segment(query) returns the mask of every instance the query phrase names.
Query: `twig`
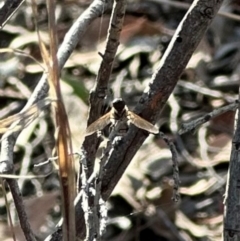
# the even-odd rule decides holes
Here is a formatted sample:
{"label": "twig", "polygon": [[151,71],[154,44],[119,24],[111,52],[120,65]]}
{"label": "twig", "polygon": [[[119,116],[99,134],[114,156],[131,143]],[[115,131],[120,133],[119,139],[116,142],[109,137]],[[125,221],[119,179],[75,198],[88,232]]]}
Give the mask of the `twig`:
{"label": "twig", "polygon": [[175,200],[173,201],[178,202],[180,198],[179,189],[180,183],[179,172],[177,156],[177,152],[176,148],[174,144],[164,133],[160,132],[159,135],[165,142],[168,146],[172,154],[173,170],[173,181],[174,179],[173,195],[172,200]]}
{"label": "twig", "polygon": [[99,170],[95,179],[95,184],[96,194],[94,200],[95,213],[95,217],[99,218],[95,221],[98,222],[96,226],[99,228],[99,236],[101,237],[104,232],[106,228],[107,210],[106,206],[106,202],[102,197],[101,190],[102,186],[102,182],[105,170],[105,166],[108,161],[111,154],[114,150],[115,146],[122,138],[121,136],[118,136],[119,130],[122,126],[121,122],[117,122],[112,128],[111,132],[109,136],[109,139],[107,143],[106,148],[103,149],[103,151],[102,155],[100,159],[100,163]]}
{"label": "twig", "polygon": [[2,185],[3,194],[7,212],[9,223],[12,235],[13,241],[16,241],[16,236],[14,230],[12,218],[10,210],[10,209],[9,205],[10,207],[7,197],[7,193],[5,187],[5,180],[1,179],[0,178],[1,187]]}
{"label": "twig", "polygon": [[[183,3],[179,1],[175,1],[161,0],[152,0],[158,3],[167,4],[170,6],[181,9],[185,9],[187,10],[190,6],[191,5],[187,3]],[[225,18],[231,19],[236,21],[240,21],[240,16],[236,14],[220,11],[219,11],[218,15],[222,16],[223,17],[227,17]]]}
{"label": "twig", "polygon": [[238,215],[235,214],[240,212],[239,211],[240,193],[239,185],[239,181],[240,165],[239,156],[240,138],[239,140],[240,134],[240,114],[239,110],[240,104],[238,107],[238,117],[237,126],[232,143],[232,147],[229,167],[228,178],[226,188],[224,203],[225,207],[223,208],[225,209],[224,214],[224,240],[239,240],[240,236],[240,230],[238,225],[240,220]]}
{"label": "twig", "polygon": [[97,173],[91,175],[91,176],[87,181],[87,177],[88,173],[87,170],[88,168],[86,158],[86,153],[82,153],[81,157],[82,169],[82,176],[81,174],[82,182],[82,205],[84,213],[85,220],[86,226],[86,236],[85,241],[95,240],[100,240],[101,236],[105,230],[106,224],[105,220],[107,215],[104,215],[106,212],[105,202],[101,196],[102,178],[104,174],[104,167],[106,162],[108,161],[109,155],[113,150],[114,152],[114,147],[115,143],[119,141],[119,137],[117,135],[121,126],[119,121],[112,129],[106,146],[103,150],[102,157],[101,155],[99,169]]}
{"label": "twig", "polygon": [[34,241],[36,240],[34,235],[30,227],[30,222],[29,224],[28,219],[25,211],[23,202],[22,198],[21,193],[18,186],[17,181],[13,179],[6,179],[6,181],[11,191],[14,201],[16,209],[20,222],[20,224],[24,234],[27,241]]}
{"label": "twig", "polygon": [[[101,111],[104,100],[108,94],[108,84],[112,70],[113,65],[115,56],[119,45],[119,40],[124,18],[126,1],[124,0],[114,1],[114,3],[108,33],[106,47],[104,54],[101,54],[102,60],[96,79],[96,82],[94,87],[90,94],[89,100],[90,104],[90,108],[88,120],[88,125],[94,121],[99,118],[103,111]],[[88,177],[90,177],[92,173],[94,167],[95,157],[96,152],[100,143],[96,135],[92,135],[85,138],[84,142],[82,146],[86,152],[87,158],[88,170],[89,172]]]}
{"label": "twig", "polygon": [[226,189],[224,203],[224,228],[223,233],[224,241],[233,240],[240,240],[240,229],[239,225],[240,219],[239,213],[240,193],[240,187],[239,183],[240,183],[239,177],[240,169],[240,116],[240,92],[239,90],[238,102],[238,106],[237,104],[238,111],[235,117],[237,119],[236,124],[236,128],[232,142],[231,154],[230,159]]}
{"label": "twig", "polygon": [[222,114],[228,111],[236,111],[236,110],[238,107],[238,101],[235,101],[235,102],[223,107],[216,109],[209,113],[204,115],[204,116],[192,121],[188,123],[183,123],[181,126],[181,128],[178,133],[181,135],[187,132],[191,131],[195,131],[196,128],[201,125]]}
{"label": "twig", "polygon": [[97,234],[97,229],[95,226],[95,220],[93,208],[94,206],[94,196],[96,192],[93,185],[94,182],[88,180],[88,168],[86,154],[85,152],[82,152],[82,161],[81,159],[82,172],[81,176],[82,184],[81,191],[82,189],[82,198],[81,202],[82,204],[82,208],[84,212],[84,216],[86,227],[86,236],[85,240],[87,241],[94,240]]}
{"label": "twig", "polygon": [[157,211],[157,215],[159,219],[164,220],[164,224],[166,225],[167,229],[169,229],[178,241],[184,241],[185,239],[178,230],[174,224],[169,218],[169,217],[165,212],[163,209],[157,208],[156,213]]}

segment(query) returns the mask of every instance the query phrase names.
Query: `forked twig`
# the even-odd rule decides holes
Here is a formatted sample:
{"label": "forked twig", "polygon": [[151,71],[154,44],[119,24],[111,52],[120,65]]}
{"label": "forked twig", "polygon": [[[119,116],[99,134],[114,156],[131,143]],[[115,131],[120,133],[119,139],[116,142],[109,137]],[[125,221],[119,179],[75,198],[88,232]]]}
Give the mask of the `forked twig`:
{"label": "forked twig", "polygon": [[168,146],[170,150],[172,155],[173,169],[173,181],[174,179],[173,195],[172,200],[175,200],[173,201],[178,202],[180,198],[179,190],[180,184],[179,171],[178,164],[177,153],[176,146],[174,144],[164,133],[160,132],[159,135],[165,142]]}
{"label": "forked twig", "polygon": [[201,117],[195,120],[191,121],[187,123],[183,123],[181,126],[181,128],[178,133],[181,135],[187,132],[191,131],[195,131],[195,129],[199,127],[201,125],[222,114],[228,111],[236,111],[236,108],[237,110],[239,104],[237,99],[235,102],[225,106],[221,107],[217,109],[214,109],[212,112],[208,113]]}

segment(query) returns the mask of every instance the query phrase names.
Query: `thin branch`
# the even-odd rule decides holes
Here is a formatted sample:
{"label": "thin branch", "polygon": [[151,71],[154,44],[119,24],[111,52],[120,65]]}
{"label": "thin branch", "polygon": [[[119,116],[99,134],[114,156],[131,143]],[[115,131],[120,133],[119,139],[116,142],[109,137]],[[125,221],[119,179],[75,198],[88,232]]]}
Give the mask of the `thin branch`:
{"label": "thin branch", "polygon": [[[238,115],[237,125],[232,143],[232,147],[227,181],[226,188],[224,203],[224,233],[223,231],[224,240],[240,240],[240,230],[239,228],[240,216],[238,215],[239,211],[240,193],[239,184],[240,162],[240,125],[240,104],[238,104]],[[239,95],[239,101],[240,99],[240,93]]]}
{"label": "thin branch", "polygon": [[[179,1],[175,1],[161,0],[152,0],[158,3],[166,4],[173,7],[180,9],[188,9],[190,6],[191,5],[187,3],[183,3]],[[225,17],[229,19],[231,19],[235,21],[240,21],[240,16],[236,14],[231,13],[223,11],[219,11],[218,14],[220,16]]]}
{"label": "thin branch", "polygon": [[6,179],[6,181],[11,191],[14,201],[16,209],[20,222],[20,224],[24,234],[27,241],[34,241],[36,240],[34,235],[30,227],[30,223],[28,222],[28,218],[26,213],[20,191],[16,180],[12,179]]}
{"label": "thin branch", "polygon": [[2,190],[4,195],[4,199],[6,207],[8,218],[11,231],[12,235],[13,241],[16,241],[16,236],[14,230],[12,218],[10,210],[10,206],[7,198],[7,193],[5,187],[5,180],[1,179],[0,178],[0,182],[2,186]]}
{"label": "thin branch", "polygon": [[81,204],[84,214],[84,218],[86,226],[86,236],[85,241],[94,240],[94,238],[97,234],[97,229],[95,225],[95,217],[93,207],[94,209],[94,196],[96,192],[94,188],[94,181],[88,180],[88,167],[87,162],[86,153],[82,152],[82,156],[81,163],[82,169],[81,178],[82,184],[81,188],[82,192],[82,197]]}
{"label": "thin branch", "polygon": [[[90,101],[90,110],[88,120],[88,125],[94,121],[99,118],[102,113],[101,109],[103,105],[104,100],[108,94],[108,84],[112,70],[113,65],[115,56],[119,45],[119,40],[124,18],[125,13],[126,1],[124,0],[114,1],[114,4],[110,22],[109,27],[107,39],[106,48],[104,54],[101,54],[102,60],[96,79],[96,82],[94,87],[90,94],[89,103]],[[95,135],[90,136],[86,137],[82,146],[82,148],[86,151],[88,168],[89,173],[87,177],[90,177],[94,167],[95,155],[97,150],[100,143],[99,139]]]}
{"label": "thin branch", "polygon": [[174,144],[164,133],[160,132],[159,135],[165,142],[168,146],[172,154],[173,172],[174,187],[173,188],[173,195],[172,200],[175,200],[173,201],[178,202],[180,198],[179,189],[180,183],[179,172],[177,156],[177,152],[176,148]]}
{"label": "thin branch", "polygon": [[96,240],[100,240],[101,236],[105,229],[105,216],[101,212],[105,213],[106,208],[105,207],[105,202],[102,198],[101,193],[102,182],[102,178],[104,175],[104,167],[107,162],[109,158],[109,155],[114,149],[115,144],[121,139],[117,135],[122,125],[121,122],[117,122],[113,127],[109,136],[109,139],[103,151],[102,155],[100,159],[100,164],[98,172],[91,175],[91,176],[87,181],[87,177],[88,173],[87,170],[88,168],[86,158],[86,153],[82,153],[81,161],[82,165],[82,173],[81,177],[82,187],[82,207],[84,212],[84,216],[86,225],[86,236],[85,240],[88,241],[95,239]]}
{"label": "thin branch", "polygon": [[240,86],[239,89],[238,104],[237,106],[238,110],[236,114],[235,118],[237,118],[236,123],[236,127],[234,135],[232,142],[231,154],[230,158],[228,174],[224,203],[224,226],[223,235],[224,241],[235,240],[240,240],[240,230],[239,226],[240,218],[239,212],[240,194],[240,184],[239,186],[240,181],[239,177],[240,169]]}
{"label": "thin branch", "polygon": [[211,112],[197,119],[187,123],[183,123],[181,126],[181,128],[178,133],[181,135],[187,132],[192,131],[192,132],[196,130],[196,128],[197,128],[203,124],[220,115],[228,111],[236,111],[236,110],[238,107],[238,101],[235,102],[230,104],[214,110]]}

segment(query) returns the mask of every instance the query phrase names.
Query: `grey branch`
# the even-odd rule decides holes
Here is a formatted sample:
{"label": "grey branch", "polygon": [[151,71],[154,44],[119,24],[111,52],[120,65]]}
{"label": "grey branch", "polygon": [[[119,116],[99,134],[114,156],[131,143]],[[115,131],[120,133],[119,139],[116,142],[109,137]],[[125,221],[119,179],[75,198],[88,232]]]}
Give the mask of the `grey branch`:
{"label": "grey branch", "polygon": [[238,107],[238,101],[235,102],[230,104],[214,110],[211,112],[199,118],[188,123],[183,123],[181,126],[181,128],[178,133],[181,135],[187,132],[191,131],[195,131],[195,129],[203,124],[220,115],[228,111],[235,111]]}

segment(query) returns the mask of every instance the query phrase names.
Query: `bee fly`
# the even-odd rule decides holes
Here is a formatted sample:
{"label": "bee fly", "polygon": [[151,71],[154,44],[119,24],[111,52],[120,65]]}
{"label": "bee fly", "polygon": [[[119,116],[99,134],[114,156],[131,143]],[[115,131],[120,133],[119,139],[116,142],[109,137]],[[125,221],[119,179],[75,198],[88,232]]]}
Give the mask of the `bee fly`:
{"label": "bee fly", "polygon": [[124,101],[120,98],[116,99],[112,102],[112,109],[106,114],[98,119],[87,127],[86,133],[86,137],[94,133],[103,129],[108,125],[111,124],[111,126],[113,126],[117,123],[121,122],[121,127],[119,130],[120,134],[124,132],[126,133],[129,125],[131,123],[135,125],[135,126],[139,128],[147,131],[154,134],[158,134],[159,130],[153,125],[136,114],[128,110],[128,109]]}

